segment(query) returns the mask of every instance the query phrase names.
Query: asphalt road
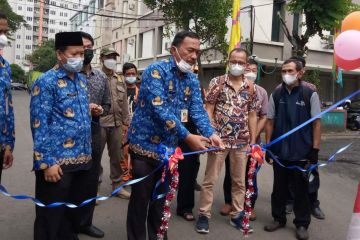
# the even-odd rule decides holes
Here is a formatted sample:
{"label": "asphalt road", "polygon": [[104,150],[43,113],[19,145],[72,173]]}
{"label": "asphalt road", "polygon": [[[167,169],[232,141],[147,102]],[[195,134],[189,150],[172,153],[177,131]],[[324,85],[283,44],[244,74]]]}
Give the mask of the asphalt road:
{"label": "asphalt road", "polygon": [[[346,238],[347,229],[350,221],[357,187],[360,175],[360,157],[358,152],[360,148],[360,138],[354,134],[341,137],[336,136],[326,136],[322,144],[321,158],[326,159],[335,149],[343,146],[350,142],[354,142],[352,149],[340,156],[338,161],[321,169],[321,186],[319,194],[322,208],[326,215],[326,220],[313,219],[309,230],[311,239],[316,240],[330,239],[335,240],[342,240]],[[15,151],[15,161],[12,168],[3,172],[3,183],[12,194],[34,194],[34,175],[31,171],[32,163],[32,142],[30,129],[28,108],[29,104],[29,95],[25,92],[14,91],[14,103],[16,119],[16,133],[17,137]],[[229,225],[228,218],[220,216],[218,212],[223,203],[221,181],[216,186],[213,210],[213,216],[210,223],[210,235],[198,235],[194,229],[194,222],[187,222],[175,215],[170,219],[169,234],[169,240],[186,240],[190,239],[211,240],[242,239],[241,233]],[[0,195],[0,239],[12,240],[25,239],[32,239],[35,206],[29,201],[16,201]],[[270,197],[272,186],[272,168],[267,164],[262,169],[259,175],[259,198],[256,205],[258,220],[253,222],[254,232],[249,239],[276,239],[283,240],[294,239],[294,227],[292,223],[293,216],[289,215],[287,227],[274,233],[267,233],[263,231],[263,226],[271,220]],[[96,209],[94,224],[105,231],[105,239],[126,239],[126,227],[127,201],[115,198],[100,204]],[[104,181],[100,189],[100,194],[106,195],[111,191],[110,180],[105,176],[109,176],[109,165],[108,157],[104,154],[103,163],[105,172],[104,177]],[[202,181],[207,156],[203,156],[198,181]],[[80,234],[80,240],[91,239]],[[200,194],[196,192],[196,203]],[[196,206],[193,212],[197,214]],[[175,201],[172,206],[174,211]]]}

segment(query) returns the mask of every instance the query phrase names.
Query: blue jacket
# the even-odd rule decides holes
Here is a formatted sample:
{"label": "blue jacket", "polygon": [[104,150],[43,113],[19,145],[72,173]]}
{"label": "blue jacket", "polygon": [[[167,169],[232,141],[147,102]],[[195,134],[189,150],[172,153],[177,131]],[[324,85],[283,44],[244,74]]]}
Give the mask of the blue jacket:
{"label": "blue jacket", "polygon": [[89,100],[86,78],[81,74],[76,73],[74,81],[70,79],[62,68],[56,67],[43,74],[40,78],[36,80],[33,86],[30,107],[30,120],[34,144],[34,170],[43,170],[51,166],[56,164],[60,165],[63,170],[68,172],[86,169],[90,168],[91,158],[91,120],[89,106]]}
{"label": "blue jacket", "polygon": [[[292,89],[290,94],[283,85],[281,88],[276,90],[272,95],[273,96],[276,110],[274,122],[274,129],[270,140],[272,141],[303,123],[311,118],[311,107],[310,100],[304,98],[307,96],[311,96],[314,91],[307,87],[303,86],[298,86]],[[270,149],[281,161],[298,161],[307,159],[307,156],[312,148],[313,142],[312,124],[308,124],[308,125],[295,132],[289,136],[270,147]],[[305,90],[308,94],[303,94]],[[279,94],[279,98],[274,96]]]}
{"label": "blue jacket", "polygon": [[0,55],[0,143],[2,149],[6,148],[12,151],[14,148],[15,137],[14,120],[13,104],[12,100],[11,87],[11,69],[9,63]]}
{"label": "blue jacket", "polygon": [[177,147],[178,141],[184,139],[189,133],[180,120],[181,110],[187,108],[189,117],[203,136],[209,137],[215,132],[212,128],[207,114],[203,106],[203,102],[201,96],[200,85],[196,75],[192,73],[180,74],[173,57],[168,60],[155,62],[148,67],[144,72],[142,76],[142,82],[136,108],[129,131],[129,141],[131,150],[140,155],[159,160],[159,156],[157,150],[160,143],[168,147]]}

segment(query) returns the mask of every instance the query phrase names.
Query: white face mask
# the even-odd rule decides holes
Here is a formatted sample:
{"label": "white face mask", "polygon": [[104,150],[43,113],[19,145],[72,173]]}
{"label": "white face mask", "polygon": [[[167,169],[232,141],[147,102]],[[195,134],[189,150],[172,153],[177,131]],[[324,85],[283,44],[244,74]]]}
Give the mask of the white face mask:
{"label": "white face mask", "polygon": [[8,39],[5,34],[1,34],[3,35],[0,35],[0,49],[4,49],[5,45],[6,47],[8,43]]}
{"label": "white face mask", "polygon": [[284,74],[286,75],[282,75],[282,78],[285,84],[289,86],[293,85],[297,80],[297,75]]}
{"label": "white face mask", "polygon": [[250,72],[243,75],[247,78],[245,79],[247,79],[254,82],[256,80],[257,76],[257,74],[253,72]]}
{"label": "white face mask", "polygon": [[180,59],[181,59],[180,62],[178,62],[175,60],[180,71],[184,73],[187,73],[192,72],[192,65],[191,65],[182,59],[176,47],[175,48],[177,53]]}
{"label": "white face mask", "polygon": [[229,70],[231,75],[236,77],[241,75],[244,74],[245,69],[246,68],[241,65],[237,64],[232,64],[229,66]]}
{"label": "white face mask", "polygon": [[104,60],[104,65],[107,69],[114,70],[116,65],[116,60],[114,59],[108,59]]}
{"label": "white face mask", "polygon": [[136,82],[137,78],[135,77],[125,77],[125,81],[130,84],[134,84]]}
{"label": "white face mask", "polygon": [[81,71],[83,67],[83,63],[84,59],[82,58],[68,58],[67,61],[67,63],[62,66],[68,71],[71,72],[79,72]]}

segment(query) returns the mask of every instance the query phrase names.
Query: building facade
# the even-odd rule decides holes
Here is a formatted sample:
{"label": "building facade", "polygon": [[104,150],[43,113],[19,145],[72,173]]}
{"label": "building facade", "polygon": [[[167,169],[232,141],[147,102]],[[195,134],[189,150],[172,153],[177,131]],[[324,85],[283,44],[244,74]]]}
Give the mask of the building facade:
{"label": "building facade", "polygon": [[[102,47],[113,47],[122,55],[118,60],[117,71],[121,71],[122,65],[126,62],[133,62],[141,71],[154,61],[168,57],[169,53],[168,49],[171,43],[172,38],[177,30],[175,25],[166,26],[162,19],[162,13],[156,10],[152,11],[141,1],[135,0],[90,0],[82,6],[83,11],[90,13],[90,5],[93,4],[96,15],[85,17],[78,14],[72,18],[71,23],[75,30],[83,30],[93,35],[95,40],[96,56],[93,63],[99,67],[98,55]],[[281,80],[280,67],[283,61],[292,55],[292,46],[283,33],[278,16],[278,12],[286,22],[291,33],[293,29],[300,33],[306,30],[301,24],[304,20],[303,16],[293,16],[286,11],[285,2],[276,0],[266,2],[259,0],[241,0],[241,33],[244,46],[252,40],[252,56],[262,64],[260,83],[270,92]],[[331,74],[333,63],[333,43],[334,39],[330,32],[323,32],[328,39],[324,40],[317,36],[312,37],[307,45],[309,49],[306,58],[308,70],[319,70],[321,82],[320,95],[323,101],[334,101],[360,87],[359,71],[344,72],[344,88],[339,87],[332,78]],[[224,73],[225,69],[223,61],[224,57],[217,51],[210,51],[202,55],[205,79],[203,83],[205,87],[214,76]],[[228,17],[228,30],[231,25],[231,18]],[[251,36],[251,26],[253,26],[253,36]],[[229,38],[230,31],[225,37]]]}
{"label": "building facade", "polygon": [[5,54],[8,58],[10,63],[14,63],[20,65],[25,71],[29,71],[32,67],[29,61],[29,57],[35,48],[39,46],[45,41],[55,38],[55,33],[63,31],[68,31],[71,29],[70,18],[74,11],[70,9],[78,8],[78,0],[55,1],[43,0],[14,0],[9,3],[14,11],[19,15],[23,16],[26,22],[27,26],[22,26],[14,35],[14,40],[11,44],[11,47],[5,48]]}

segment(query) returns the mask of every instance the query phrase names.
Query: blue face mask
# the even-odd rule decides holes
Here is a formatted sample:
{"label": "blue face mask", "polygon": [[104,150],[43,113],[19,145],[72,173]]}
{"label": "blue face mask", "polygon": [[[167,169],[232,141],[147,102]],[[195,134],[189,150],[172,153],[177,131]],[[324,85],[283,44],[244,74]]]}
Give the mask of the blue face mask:
{"label": "blue face mask", "polygon": [[67,61],[67,63],[62,66],[68,71],[71,72],[79,72],[81,71],[83,67],[83,63],[84,59],[82,58],[68,58]]}
{"label": "blue face mask", "polygon": [[125,77],[125,81],[130,84],[134,84],[136,82],[137,78],[135,77]]}

